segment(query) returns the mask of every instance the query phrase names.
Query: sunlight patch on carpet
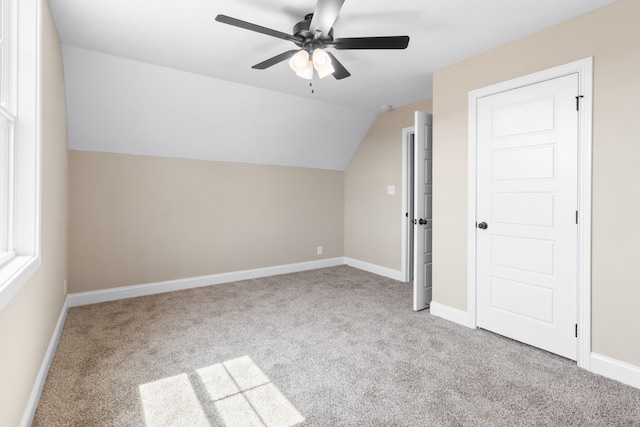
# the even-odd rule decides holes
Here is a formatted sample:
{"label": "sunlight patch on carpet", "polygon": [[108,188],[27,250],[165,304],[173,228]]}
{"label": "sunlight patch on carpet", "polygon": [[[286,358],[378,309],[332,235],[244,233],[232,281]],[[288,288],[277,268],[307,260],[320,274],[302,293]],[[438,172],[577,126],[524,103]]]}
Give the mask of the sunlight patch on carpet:
{"label": "sunlight patch on carpet", "polygon": [[244,426],[289,427],[302,423],[305,419],[291,403],[248,356],[242,357],[200,369],[197,372],[215,407],[227,427]]}
{"label": "sunlight patch on carpet", "polygon": [[[191,379],[187,373],[165,378],[140,385],[139,389],[147,427],[187,426],[192,427],[209,427],[213,424],[209,418],[214,411],[226,427],[292,427],[303,422],[305,418],[248,356],[244,356],[196,370]],[[207,400],[202,388],[207,392]],[[197,389],[202,390],[198,396]]]}
{"label": "sunlight patch on carpet", "polygon": [[211,427],[208,419],[201,406],[198,398],[186,373],[144,384],[139,386],[140,393],[143,405],[145,420],[147,427],[174,426]]}

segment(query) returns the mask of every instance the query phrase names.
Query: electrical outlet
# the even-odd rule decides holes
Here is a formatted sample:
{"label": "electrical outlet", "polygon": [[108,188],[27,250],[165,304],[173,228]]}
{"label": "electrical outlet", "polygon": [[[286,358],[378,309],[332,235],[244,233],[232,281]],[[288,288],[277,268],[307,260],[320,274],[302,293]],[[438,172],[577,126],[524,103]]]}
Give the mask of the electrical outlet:
{"label": "electrical outlet", "polygon": [[322,246],[318,246],[317,249],[317,255],[322,255],[323,253],[323,248]]}

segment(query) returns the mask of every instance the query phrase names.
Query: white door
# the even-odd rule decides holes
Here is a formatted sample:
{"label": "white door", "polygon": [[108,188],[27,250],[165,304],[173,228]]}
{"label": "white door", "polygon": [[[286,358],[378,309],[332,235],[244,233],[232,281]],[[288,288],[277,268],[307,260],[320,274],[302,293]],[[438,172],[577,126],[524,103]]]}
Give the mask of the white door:
{"label": "white door", "polygon": [[576,107],[578,88],[578,74],[573,74],[477,99],[477,166],[476,243],[477,322],[478,326],[574,360],[577,352],[575,335],[577,294],[577,179],[578,115]]}
{"label": "white door", "polygon": [[413,230],[413,286],[414,290],[413,309],[417,311],[428,308],[432,298],[432,251],[431,247],[432,219],[432,149],[431,116],[421,112],[415,112],[415,130],[413,163],[414,177]]}

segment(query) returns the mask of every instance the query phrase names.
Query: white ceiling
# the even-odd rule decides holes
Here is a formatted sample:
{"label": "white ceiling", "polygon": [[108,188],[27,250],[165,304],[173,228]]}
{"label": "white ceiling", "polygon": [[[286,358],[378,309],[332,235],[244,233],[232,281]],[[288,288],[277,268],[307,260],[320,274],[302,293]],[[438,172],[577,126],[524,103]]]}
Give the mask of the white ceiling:
{"label": "white ceiling", "polygon": [[[409,35],[411,39],[407,50],[345,50],[332,52],[353,75],[343,80],[314,78],[312,94],[308,81],[295,76],[285,61],[266,70],[251,70],[252,65],[295,47],[293,43],[220,23],[213,20],[217,14],[223,14],[290,34],[294,24],[315,8],[315,0],[49,0],[63,47],[71,148],[79,149],[291,165],[343,170],[382,105],[401,106],[431,97],[431,78],[435,70],[613,2],[608,0],[401,0],[392,2],[379,0],[346,0],[334,27],[334,37]],[[258,148],[254,132],[246,137],[228,125],[229,115],[244,116],[245,125],[260,115],[262,126],[262,140],[274,144],[272,159],[254,160],[242,155]],[[156,94],[145,102],[132,98],[140,95],[135,89],[147,72],[158,77]],[[174,139],[182,135],[176,128],[169,132],[144,132],[171,116],[178,127],[192,126],[179,145]],[[108,71],[138,68],[137,74],[128,81],[131,90],[123,91],[125,77],[114,78],[103,68],[87,66],[93,60],[102,61]],[[138,122],[118,134],[108,131],[114,122],[106,123],[105,113],[116,123],[135,112]],[[184,109],[159,114],[141,109],[163,102],[175,104],[180,99]],[[180,78],[193,86],[191,91],[205,97],[191,105],[180,92]],[[210,120],[206,125],[192,120],[194,109],[207,105]],[[237,154],[221,155],[229,149],[211,149],[234,135]],[[300,152],[312,153],[320,160],[286,159],[293,147]],[[103,82],[122,92],[117,100],[98,89]],[[324,123],[321,132],[309,132],[310,124]],[[96,136],[95,125],[101,123],[103,132]],[[354,121],[345,120],[345,114],[354,114]],[[141,104],[132,112],[131,102]],[[254,106],[256,97],[260,99],[260,108]],[[179,77],[166,69],[182,72]],[[175,87],[163,94],[165,86]],[[328,126],[336,128],[327,134]],[[141,146],[126,150],[132,144]],[[157,152],[158,145],[166,148]]]}

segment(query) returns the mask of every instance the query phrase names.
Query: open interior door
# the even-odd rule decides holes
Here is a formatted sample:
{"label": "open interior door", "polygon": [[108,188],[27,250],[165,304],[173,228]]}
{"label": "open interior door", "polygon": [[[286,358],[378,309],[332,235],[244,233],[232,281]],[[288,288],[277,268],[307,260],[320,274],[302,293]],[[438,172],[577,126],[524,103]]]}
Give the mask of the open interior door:
{"label": "open interior door", "polygon": [[432,125],[431,116],[423,112],[416,111],[415,116],[414,161],[413,167],[414,171],[413,236],[413,310],[417,311],[428,308],[432,298],[432,211]]}

